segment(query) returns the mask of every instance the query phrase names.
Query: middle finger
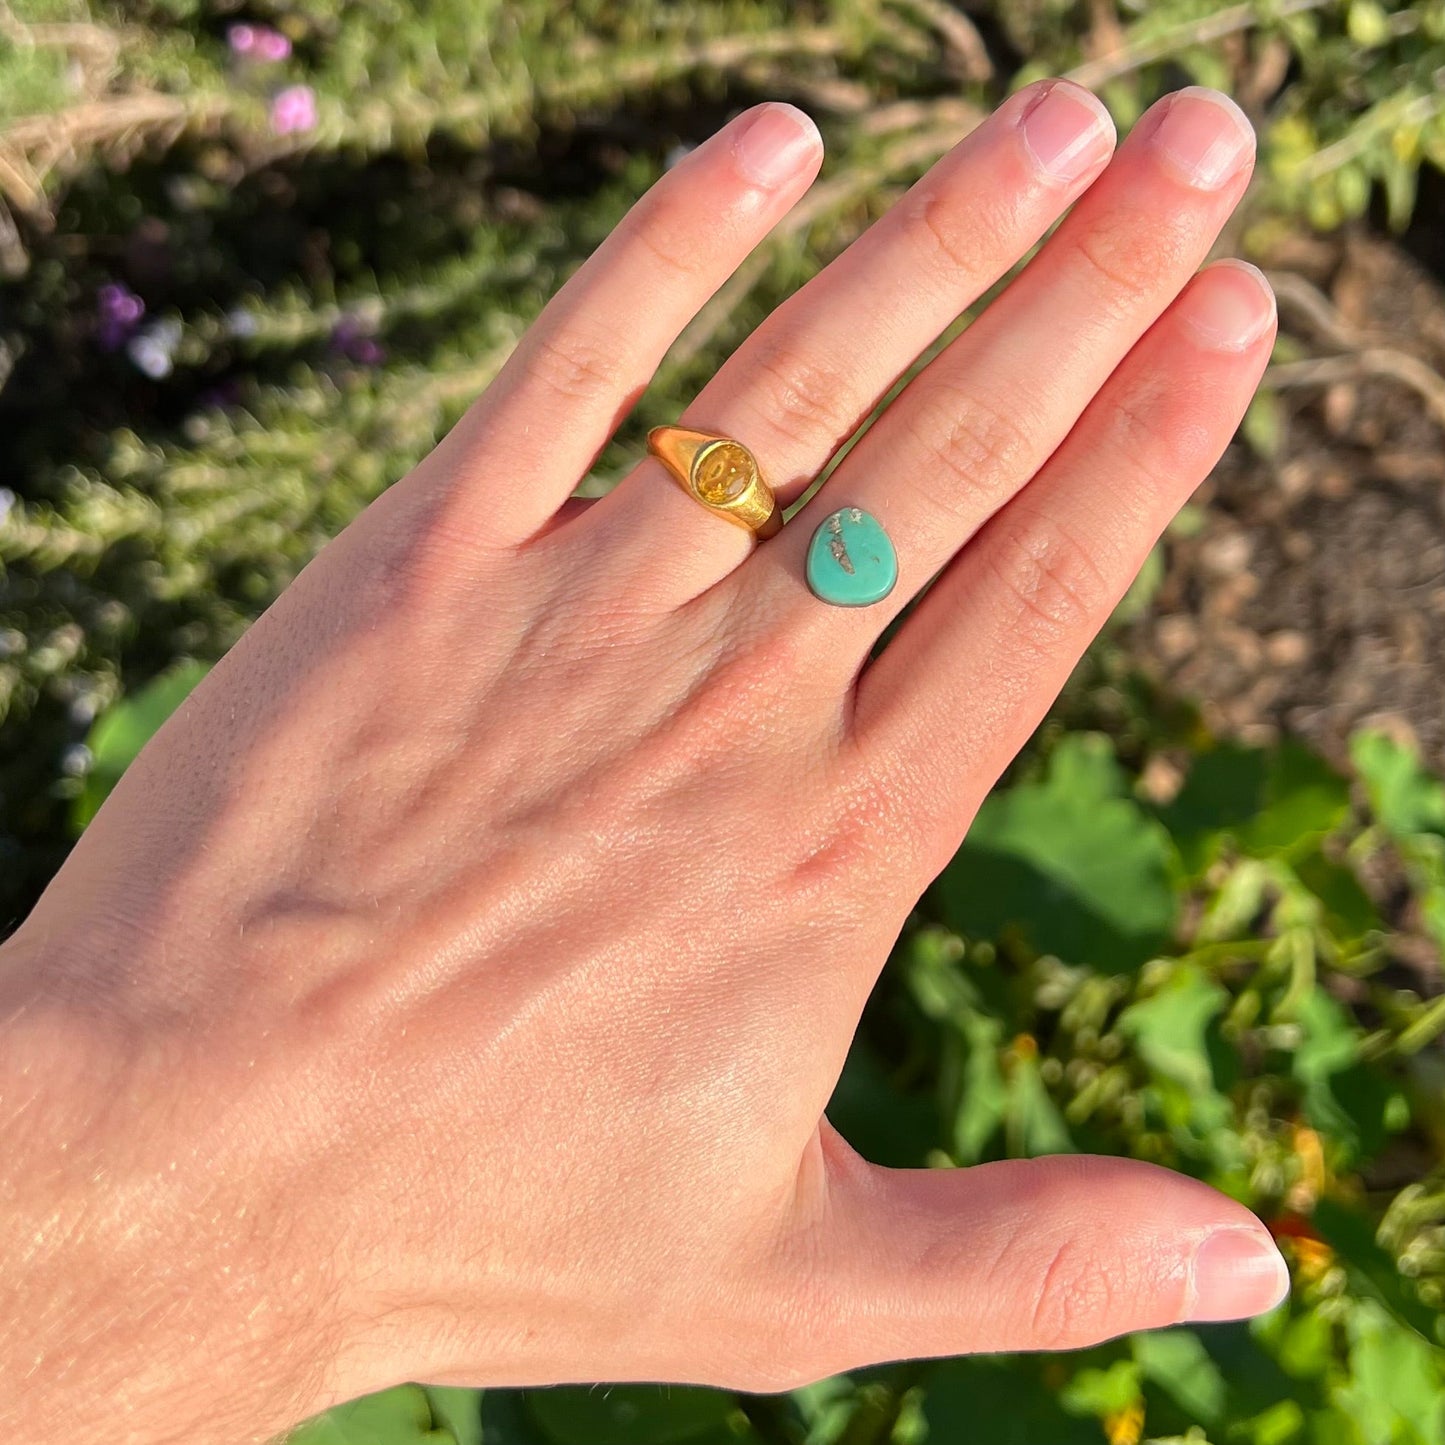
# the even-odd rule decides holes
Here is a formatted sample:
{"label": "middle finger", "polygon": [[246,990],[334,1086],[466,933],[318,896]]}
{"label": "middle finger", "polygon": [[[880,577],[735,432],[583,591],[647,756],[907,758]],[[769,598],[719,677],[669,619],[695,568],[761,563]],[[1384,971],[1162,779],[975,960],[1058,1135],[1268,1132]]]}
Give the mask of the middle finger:
{"label": "middle finger", "polygon": [[[1107,163],[1115,135],[1108,113],[1092,94],[1066,81],[1046,81],[1019,91],[942,159],[846,251],[774,311],[737,350],[677,420],[683,426],[737,437],[751,449],[783,505],[799,495],[926,347],[1020,258]],[[659,461],[649,456],[588,511],[573,539],[614,574],[646,568],[650,593],[679,605],[716,583],[749,553],[749,534],[709,513],[667,479]]]}

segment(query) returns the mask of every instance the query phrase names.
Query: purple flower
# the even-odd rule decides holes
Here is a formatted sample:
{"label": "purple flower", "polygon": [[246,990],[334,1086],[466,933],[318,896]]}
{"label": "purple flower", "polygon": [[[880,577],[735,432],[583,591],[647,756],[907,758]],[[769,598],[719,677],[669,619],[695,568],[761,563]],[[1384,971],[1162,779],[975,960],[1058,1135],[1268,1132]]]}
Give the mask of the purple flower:
{"label": "purple flower", "polygon": [[278,62],[289,57],[292,51],[291,41],[286,35],[270,26],[238,23],[230,26],[227,33],[228,43],[233,53],[263,61]]}
{"label": "purple flower", "polygon": [[278,135],[310,130],[316,125],[318,115],[315,94],[309,86],[295,85],[283,89],[273,99],[270,112],[271,127]]}
{"label": "purple flower", "polygon": [[333,352],[341,355],[358,364],[372,366],[380,364],[385,358],[385,350],[375,338],[364,333],[360,322],[354,316],[343,316],[338,320],[331,334],[330,343]]}
{"label": "purple flower", "polygon": [[261,26],[255,28],[254,51],[258,58],[267,61],[278,62],[290,57],[292,50],[291,41],[286,35],[271,27]]}
{"label": "purple flower", "polygon": [[123,283],[108,283],[100,288],[97,294],[97,330],[99,342],[104,349],[110,351],[118,350],[134,332],[145,311],[145,305],[141,298]]}

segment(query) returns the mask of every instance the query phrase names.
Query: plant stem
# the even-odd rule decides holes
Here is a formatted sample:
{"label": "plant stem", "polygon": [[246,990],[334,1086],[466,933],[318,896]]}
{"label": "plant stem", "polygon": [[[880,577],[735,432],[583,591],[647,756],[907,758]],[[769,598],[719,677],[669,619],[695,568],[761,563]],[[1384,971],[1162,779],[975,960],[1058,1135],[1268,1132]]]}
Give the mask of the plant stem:
{"label": "plant stem", "polygon": [[1268,21],[1324,7],[1333,0],[1284,0],[1266,15],[1258,4],[1242,4],[1133,42],[1124,49],[1082,64],[1067,72],[1065,77],[1087,88],[1094,89],[1154,62],[1177,54],[1181,49],[1212,42]]}

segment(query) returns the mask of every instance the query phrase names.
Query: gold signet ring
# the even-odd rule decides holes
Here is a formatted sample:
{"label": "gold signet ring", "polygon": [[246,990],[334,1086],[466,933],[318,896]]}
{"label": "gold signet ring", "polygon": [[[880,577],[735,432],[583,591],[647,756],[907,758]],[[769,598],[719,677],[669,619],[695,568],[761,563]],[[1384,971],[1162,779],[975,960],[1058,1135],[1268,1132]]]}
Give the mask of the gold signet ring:
{"label": "gold signet ring", "polygon": [[746,447],[732,438],[670,426],[653,427],[648,434],[648,448],[661,461],[685,492],[704,506],[755,533],[761,540],[775,535],[782,527],[782,514],[770,485],[764,480],[754,457]]}

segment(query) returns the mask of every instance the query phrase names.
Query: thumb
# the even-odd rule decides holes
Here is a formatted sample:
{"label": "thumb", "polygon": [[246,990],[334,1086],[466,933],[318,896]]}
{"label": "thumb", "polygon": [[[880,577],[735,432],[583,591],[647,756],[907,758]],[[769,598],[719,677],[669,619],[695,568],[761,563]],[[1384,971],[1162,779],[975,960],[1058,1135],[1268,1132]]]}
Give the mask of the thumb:
{"label": "thumb", "polygon": [[1286,1266],[1265,1227],[1249,1210],[1202,1183],[1149,1164],[1111,1157],[1061,1156],[994,1163],[959,1170],[891,1170],[867,1164],[834,1134],[824,1142],[828,1180],[822,1240],[813,1240],[806,1290],[836,1340],[815,1340],[821,1351],[849,1358],[824,1361],[829,1373],[868,1362],[963,1353],[1074,1349],[1131,1331],[1183,1322],[1239,1319],[1266,1311],[1284,1298],[1289,1284]]}

